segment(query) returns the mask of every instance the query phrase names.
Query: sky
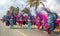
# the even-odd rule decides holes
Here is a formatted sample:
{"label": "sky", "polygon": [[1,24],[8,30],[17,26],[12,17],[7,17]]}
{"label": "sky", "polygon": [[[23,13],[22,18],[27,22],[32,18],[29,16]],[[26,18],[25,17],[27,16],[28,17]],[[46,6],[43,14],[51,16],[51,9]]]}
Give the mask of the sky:
{"label": "sky", "polygon": [[[28,0],[0,0],[0,18],[2,18],[6,13],[6,12],[9,8],[11,6],[20,7],[18,8],[22,9],[26,7],[26,1]],[[60,13],[60,0],[46,0],[48,1],[43,3],[47,6],[45,7],[47,7],[51,9],[51,10],[57,12],[55,13]],[[32,7],[32,9],[33,9],[33,8]],[[32,12],[33,12],[33,11],[32,10]]]}

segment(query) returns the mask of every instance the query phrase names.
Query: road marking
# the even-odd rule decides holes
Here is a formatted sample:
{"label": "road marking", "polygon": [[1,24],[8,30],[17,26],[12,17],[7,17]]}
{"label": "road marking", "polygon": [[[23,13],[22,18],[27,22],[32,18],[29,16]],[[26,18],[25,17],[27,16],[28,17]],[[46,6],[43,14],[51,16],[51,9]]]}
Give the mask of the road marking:
{"label": "road marking", "polygon": [[17,30],[16,29],[17,32],[24,36],[25,36],[27,35],[23,33]]}

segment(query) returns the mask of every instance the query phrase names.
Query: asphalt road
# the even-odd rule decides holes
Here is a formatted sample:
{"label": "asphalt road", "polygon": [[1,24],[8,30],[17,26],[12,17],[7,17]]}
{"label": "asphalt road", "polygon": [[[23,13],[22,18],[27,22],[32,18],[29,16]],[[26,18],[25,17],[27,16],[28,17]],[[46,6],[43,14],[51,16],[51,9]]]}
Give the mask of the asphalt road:
{"label": "asphalt road", "polygon": [[17,25],[14,26],[14,29],[10,29],[9,27],[5,26],[5,24],[1,22],[0,23],[0,36],[60,36],[60,33],[55,33],[51,35],[48,35],[46,31],[38,30],[35,28],[33,26],[31,30],[30,30],[25,27],[27,26],[24,26],[21,28]]}

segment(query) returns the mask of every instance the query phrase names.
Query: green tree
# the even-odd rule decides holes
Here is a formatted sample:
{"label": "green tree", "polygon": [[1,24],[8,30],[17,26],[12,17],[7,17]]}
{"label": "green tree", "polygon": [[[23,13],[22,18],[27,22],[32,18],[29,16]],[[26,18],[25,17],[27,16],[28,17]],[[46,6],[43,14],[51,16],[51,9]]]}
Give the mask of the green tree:
{"label": "green tree", "polygon": [[14,15],[18,15],[19,11],[19,7],[15,8],[17,7],[11,6],[10,8],[10,12],[11,10]]}
{"label": "green tree", "polygon": [[29,8],[24,8],[22,11],[22,12],[27,13],[31,12],[30,11]]}
{"label": "green tree", "polygon": [[15,7],[13,6],[11,6],[10,9],[12,12],[14,11]]}
{"label": "green tree", "polygon": [[29,0],[27,1],[28,5],[30,5],[31,8],[32,6],[35,7],[35,11],[39,5],[39,4],[43,4],[41,5],[45,6],[41,1],[45,1],[47,0],[43,0],[39,1],[41,0]]}
{"label": "green tree", "polygon": [[13,15],[18,15],[19,11],[19,8],[17,8],[19,7],[15,8],[13,13],[15,14]]}

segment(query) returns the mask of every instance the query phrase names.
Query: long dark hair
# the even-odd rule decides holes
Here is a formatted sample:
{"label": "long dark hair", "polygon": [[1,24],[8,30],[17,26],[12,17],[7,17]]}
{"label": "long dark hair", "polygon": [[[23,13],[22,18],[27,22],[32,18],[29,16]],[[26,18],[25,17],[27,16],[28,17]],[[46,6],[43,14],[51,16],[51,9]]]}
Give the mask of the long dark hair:
{"label": "long dark hair", "polygon": [[53,12],[53,13],[55,17],[56,20],[58,17],[57,13]]}
{"label": "long dark hair", "polygon": [[49,14],[52,14],[51,10],[48,8],[43,8],[44,12],[45,10],[49,17]]}

